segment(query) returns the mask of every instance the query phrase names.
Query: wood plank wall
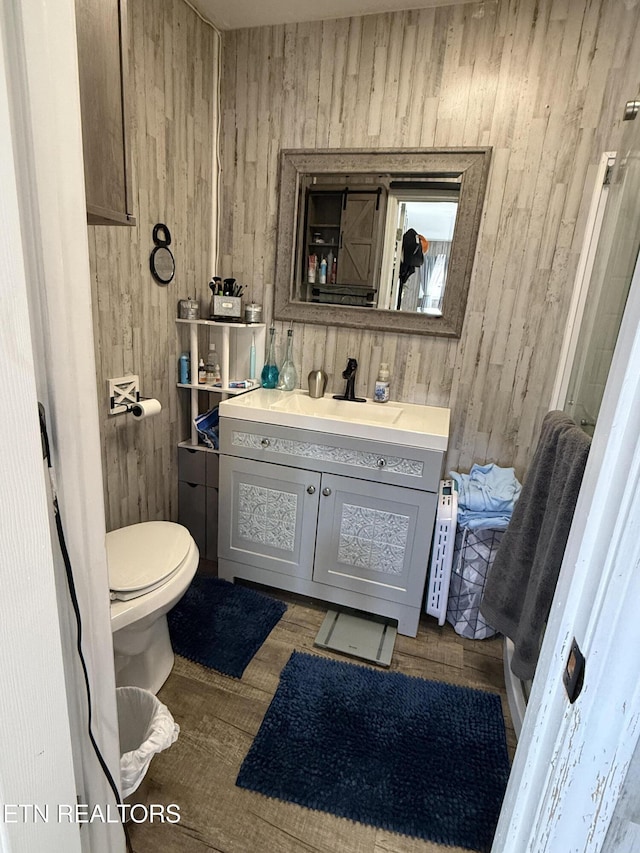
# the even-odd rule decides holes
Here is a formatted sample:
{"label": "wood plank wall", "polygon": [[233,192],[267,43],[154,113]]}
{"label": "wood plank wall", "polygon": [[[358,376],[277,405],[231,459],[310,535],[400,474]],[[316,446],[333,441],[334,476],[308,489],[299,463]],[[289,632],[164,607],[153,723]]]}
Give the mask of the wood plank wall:
{"label": "wood plank wall", "polygon": [[330,375],[329,391],[341,390],[347,356],[356,356],[362,368],[357,392],[370,395],[379,361],[390,362],[394,399],[452,407],[452,435],[446,469],[467,470],[473,462],[491,461],[525,470],[550,398],[583,231],[588,197],[584,186],[603,150],[616,148],[624,103],[638,94],[640,59],[639,5],[614,0],[487,0],[478,3],[329,21],[231,31],[223,34],[221,264],[218,273],[250,284],[255,300],[263,302],[269,319],[273,295],[278,184],[278,157],[280,148],[493,146],[493,162],[463,332],[459,340],[299,325],[295,330],[295,354],[303,388],[308,370],[322,365]]}
{"label": "wood plank wall", "polygon": [[[130,123],[136,227],[93,226],[89,230],[98,396],[100,406],[107,530],[144,520],[177,519],[177,443],[188,435],[187,404],[176,387],[180,342],[175,322],[178,300],[190,294],[205,298],[210,274],[213,132],[217,95],[214,79],[218,35],[181,0],[129,0],[131,115]],[[160,415],[138,423],[129,416],[108,416],[106,379],[130,373],[139,374],[142,395],[159,399],[163,408]],[[153,225],[163,222],[170,228],[177,275],[168,287],[157,286],[149,272]]]}

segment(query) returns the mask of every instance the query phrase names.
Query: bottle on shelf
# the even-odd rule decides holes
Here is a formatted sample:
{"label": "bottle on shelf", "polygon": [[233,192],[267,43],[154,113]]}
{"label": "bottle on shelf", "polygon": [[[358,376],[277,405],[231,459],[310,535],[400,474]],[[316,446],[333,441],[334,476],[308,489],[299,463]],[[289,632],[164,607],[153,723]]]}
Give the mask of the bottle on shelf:
{"label": "bottle on shelf", "polygon": [[198,384],[206,384],[206,369],[203,357],[199,358],[198,373]]}
{"label": "bottle on shelf", "polygon": [[326,281],[327,283],[331,283],[331,274],[333,266],[334,254],[332,250],[330,250],[327,256],[327,260]]}
{"label": "bottle on shelf", "polygon": [[330,284],[337,284],[337,257],[334,255],[331,267],[330,272],[329,280]]}
{"label": "bottle on shelf", "polygon": [[206,365],[206,384],[212,386],[221,381],[221,376],[219,362],[216,351],[215,346],[211,345],[209,349]]}
{"label": "bottle on shelf", "polygon": [[269,343],[266,360],[261,375],[261,382],[263,387],[269,389],[275,389],[278,383],[279,373],[276,362],[275,351],[275,328],[272,324],[269,331]]}
{"label": "bottle on shelf", "polygon": [[179,363],[179,383],[185,385],[189,384],[190,378],[190,355],[187,351],[180,354]]}
{"label": "bottle on shelf", "polygon": [[286,354],[280,374],[280,382],[278,385],[279,390],[293,391],[297,384],[297,372],[293,360],[293,329],[289,328],[287,335],[287,345]]}
{"label": "bottle on shelf", "polygon": [[308,283],[315,283],[316,279],[317,257],[315,254],[310,254],[308,261]]}
{"label": "bottle on shelf", "polygon": [[326,284],[327,278],[327,262],[326,257],[322,256],[319,268],[319,284]]}

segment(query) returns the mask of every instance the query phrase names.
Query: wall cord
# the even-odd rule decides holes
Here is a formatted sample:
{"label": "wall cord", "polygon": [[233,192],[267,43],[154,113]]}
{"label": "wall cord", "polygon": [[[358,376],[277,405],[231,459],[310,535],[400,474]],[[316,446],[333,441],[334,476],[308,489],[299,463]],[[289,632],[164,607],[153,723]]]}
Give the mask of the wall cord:
{"label": "wall cord", "polygon": [[[117,785],[95,739],[92,729],[92,700],[90,684],[86,663],[82,647],[82,620],[69,553],[67,547],[56,492],[44,409],[41,403],[38,404],[43,455],[47,463],[52,487],[52,497],[57,534],[65,569],[70,598],[75,616],[77,630],[76,635],[76,646],[83,673],[87,697],[88,735],[92,746],[101,768],[119,807],[124,805]],[[133,853],[128,830],[122,818],[122,812],[118,809],[126,841],[127,851]]]}

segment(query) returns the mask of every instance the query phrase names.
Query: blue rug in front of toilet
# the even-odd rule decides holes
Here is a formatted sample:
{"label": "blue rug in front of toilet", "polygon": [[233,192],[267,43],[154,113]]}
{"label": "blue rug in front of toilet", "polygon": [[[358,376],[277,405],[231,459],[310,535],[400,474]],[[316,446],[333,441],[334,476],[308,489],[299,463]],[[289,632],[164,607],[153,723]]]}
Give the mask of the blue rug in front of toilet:
{"label": "blue rug in front of toilet", "polygon": [[256,591],[217,578],[196,576],[184,596],[168,614],[169,630],[174,653],[234,678],[240,678],[249,663],[287,608],[286,604]]}
{"label": "blue rug in front of toilet", "polygon": [[280,683],[240,770],[235,784],[251,791],[391,831],[445,845],[485,852],[490,850],[510,770],[501,700],[497,694],[301,653],[294,651],[280,676]]}

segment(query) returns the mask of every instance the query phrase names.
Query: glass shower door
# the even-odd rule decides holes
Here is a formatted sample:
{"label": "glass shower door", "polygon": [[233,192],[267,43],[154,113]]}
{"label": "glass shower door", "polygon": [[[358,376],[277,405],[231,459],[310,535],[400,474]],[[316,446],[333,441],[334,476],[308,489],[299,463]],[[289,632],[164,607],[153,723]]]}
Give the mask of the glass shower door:
{"label": "glass shower door", "polygon": [[597,419],[640,246],[640,117],[626,123],[622,140],[611,175],[611,183],[592,272],[564,409],[587,433],[592,434]]}

